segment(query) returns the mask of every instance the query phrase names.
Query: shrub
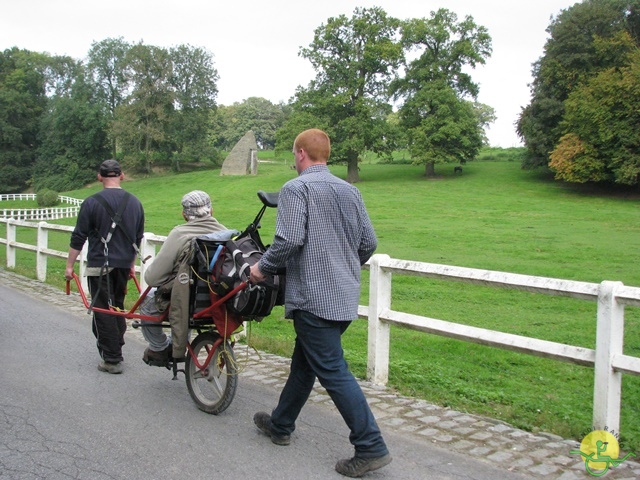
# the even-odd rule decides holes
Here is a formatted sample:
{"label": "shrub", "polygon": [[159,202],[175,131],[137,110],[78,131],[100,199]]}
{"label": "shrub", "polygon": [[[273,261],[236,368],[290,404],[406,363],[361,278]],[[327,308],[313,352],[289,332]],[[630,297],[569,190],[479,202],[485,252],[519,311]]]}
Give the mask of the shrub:
{"label": "shrub", "polygon": [[44,208],[49,207],[55,206],[58,202],[58,192],[49,189],[45,189],[37,192],[37,202],[39,206]]}

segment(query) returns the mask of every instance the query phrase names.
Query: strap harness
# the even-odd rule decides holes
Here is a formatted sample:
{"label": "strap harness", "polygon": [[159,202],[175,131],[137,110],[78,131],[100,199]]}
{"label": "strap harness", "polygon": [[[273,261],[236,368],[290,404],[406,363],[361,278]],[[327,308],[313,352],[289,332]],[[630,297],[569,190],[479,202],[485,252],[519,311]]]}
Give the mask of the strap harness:
{"label": "strap harness", "polygon": [[[122,219],[122,215],[131,195],[130,193],[125,191],[124,197],[118,208],[117,214],[114,211],[104,198],[100,195],[96,195],[94,198],[103,206],[109,215],[112,221],[109,232],[105,238],[101,236],[101,240],[104,245],[105,266],[108,266],[108,244],[116,228],[120,223]],[[140,252],[137,245],[128,234],[128,232],[121,227],[122,232],[131,244],[138,257],[140,257]]]}
{"label": "strap harness", "polygon": [[[116,213],[100,194],[93,196],[105,209],[109,215],[112,221],[109,231],[106,237],[102,237],[96,229],[96,232],[104,246],[104,252],[105,262],[100,271],[100,276],[106,275],[108,295],[109,299],[109,307],[112,307],[112,297],[109,276],[105,274],[109,274],[108,244],[112,237],[115,230],[121,222],[123,213],[131,194],[125,191],[124,197],[118,208]],[[134,249],[137,255],[141,260],[145,264],[145,260],[141,258],[141,254],[137,245],[128,234],[121,226],[121,230]],[[90,307],[93,307],[94,303],[98,296],[99,288],[92,300]]]}

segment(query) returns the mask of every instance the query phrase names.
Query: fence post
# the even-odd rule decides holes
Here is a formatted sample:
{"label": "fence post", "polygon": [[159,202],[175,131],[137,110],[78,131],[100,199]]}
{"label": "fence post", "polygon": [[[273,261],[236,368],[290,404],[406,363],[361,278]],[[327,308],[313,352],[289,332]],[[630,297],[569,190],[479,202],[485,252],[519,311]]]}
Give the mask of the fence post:
{"label": "fence post", "polygon": [[258,171],[258,162],[257,151],[255,150],[250,150],[250,157],[251,155],[250,162],[250,174],[253,175],[257,175]]}
{"label": "fence post", "polygon": [[88,242],[85,242],[82,249],[78,259],[79,261],[79,276],[81,284],[83,290],[88,294],[89,290],[88,285],[88,281],[86,275],[87,262],[88,248]]}
{"label": "fence post", "polygon": [[144,259],[150,256],[151,258],[144,263],[140,262],[140,278],[139,283],[142,291],[146,290],[147,285],[144,279],[144,275],[148,266],[152,263],[155,257],[156,253],[156,249],[155,244],[147,240],[148,235],[149,236],[153,234],[145,232],[141,242],[140,249],[140,254],[143,260]]}
{"label": "fence post", "polygon": [[622,282],[603,281],[600,285],[598,293],[596,338],[596,355],[594,369],[593,429],[604,430],[615,433],[619,433],[622,376],[621,372],[614,371],[612,361],[614,357],[623,353],[624,321],[624,306],[617,301],[615,293],[618,288],[623,286]]}
{"label": "fence post", "polygon": [[368,346],[367,379],[376,384],[385,385],[388,381],[390,336],[389,332],[390,328],[388,323],[380,321],[380,314],[385,309],[389,309],[391,305],[391,273],[383,270],[381,265],[389,262],[390,258],[387,254],[376,254],[370,258],[370,281],[368,323]]}
{"label": "fence post", "polygon": [[7,263],[7,268],[11,269],[15,268],[16,262],[16,249],[13,245],[16,240],[16,232],[17,228],[12,218],[9,218],[6,223],[7,235],[6,251]]}
{"label": "fence post", "polygon": [[44,252],[48,247],[48,232],[45,227],[47,223],[43,221],[38,223],[36,247],[36,272],[38,281],[46,282],[47,266],[47,256]]}

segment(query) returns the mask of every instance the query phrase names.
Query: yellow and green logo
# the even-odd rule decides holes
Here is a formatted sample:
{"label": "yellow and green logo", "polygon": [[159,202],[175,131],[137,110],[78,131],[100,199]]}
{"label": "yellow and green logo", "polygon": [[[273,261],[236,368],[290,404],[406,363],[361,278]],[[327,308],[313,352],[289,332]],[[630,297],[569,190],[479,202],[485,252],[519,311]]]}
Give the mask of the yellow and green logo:
{"label": "yellow and green logo", "polygon": [[605,430],[594,430],[585,437],[581,442],[579,450],[571,450],[570,454],[579,454],[583,457],[587,473],[593,476],[598,477],[603,476],[612,467],[617,467],[628,458],[636,455],[632,453],[628,453],[621,459],[619,459],[620,451],[620,447],[617,438],[611,433]]}

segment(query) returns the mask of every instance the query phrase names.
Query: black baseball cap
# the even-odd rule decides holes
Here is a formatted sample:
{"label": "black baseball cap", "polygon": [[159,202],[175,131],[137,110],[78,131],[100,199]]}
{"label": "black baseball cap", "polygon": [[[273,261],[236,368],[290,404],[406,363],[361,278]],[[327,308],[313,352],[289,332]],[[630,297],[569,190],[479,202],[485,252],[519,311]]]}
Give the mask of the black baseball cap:
{"label": "black baseball cap", "polygon": [[112,159],[107,160],[103,161],[99,168],[99,172],[102,177],[117,177],[121,175],[122,171],[120,165],[116,160]]}

